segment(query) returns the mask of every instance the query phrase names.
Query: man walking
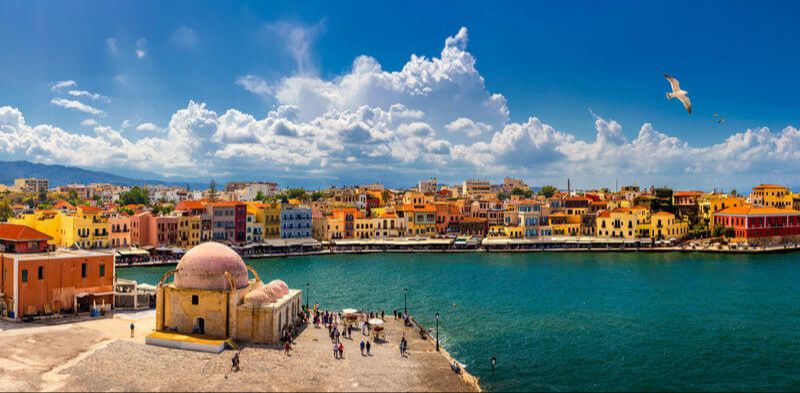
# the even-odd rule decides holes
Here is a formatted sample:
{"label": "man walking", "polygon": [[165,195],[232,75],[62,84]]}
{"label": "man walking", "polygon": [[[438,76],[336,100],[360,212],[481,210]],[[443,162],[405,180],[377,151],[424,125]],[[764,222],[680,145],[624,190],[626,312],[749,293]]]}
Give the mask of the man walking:
{"label": "man walking", "polygon": [[366,343],[366,348],[367,356],[371,356],[370,349],[371,351],[371,345],[369,341],[369,339]]}
{"label": "man walking", "polygon": [[130,327],[130,337],[133,338],[134,338],[134,334],[135,326],[133,322],[131,322]]}
{"label": "man walking", "polygon": [[360,347],[361,355],[364,356],[365,344],[363,340],[360,343]]}

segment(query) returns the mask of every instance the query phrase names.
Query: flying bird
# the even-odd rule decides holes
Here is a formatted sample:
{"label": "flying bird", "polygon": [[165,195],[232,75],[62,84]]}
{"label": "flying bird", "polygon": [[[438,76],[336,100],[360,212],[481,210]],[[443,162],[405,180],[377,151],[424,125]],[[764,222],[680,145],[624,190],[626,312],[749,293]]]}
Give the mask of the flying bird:
{"label": "flying bird", "polygon": [[721,116],[718,113],[714,113],[714,117],[718,126],[725,122],[726,118]]}
{"label": "flying bird", "polygon": [[667,99],[677,98],[681,102],[690,115],[692,110],[691,107],[691,103],[687,92],[681,89],[679,85],[679,81],[675,78],[667,74],[664,74],[665,77],[669,82],[673,91],[666,94]]}

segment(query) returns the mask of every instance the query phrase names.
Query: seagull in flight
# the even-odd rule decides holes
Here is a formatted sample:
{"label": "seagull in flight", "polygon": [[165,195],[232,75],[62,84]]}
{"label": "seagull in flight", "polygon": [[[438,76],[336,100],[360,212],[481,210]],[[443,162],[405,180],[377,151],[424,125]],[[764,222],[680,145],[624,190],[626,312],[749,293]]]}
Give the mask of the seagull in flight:
{"label": "seagull in flight", "polygon": [[669,82],[673,91],[666,94],[667,99],[677,98],[681,102],[690,115],[691,113],[691,103],[687,92],[681,89],[679,85],[679,81],[675,78],[667,74],[664,74],[665,77]]}
{"label": "seagull in flight", "polygon": [[724,121],[725,123],[726,118],[721,116],[717,113],[713,113],[715,114],[713,115],[716,121],[716,125],[721,125]]}

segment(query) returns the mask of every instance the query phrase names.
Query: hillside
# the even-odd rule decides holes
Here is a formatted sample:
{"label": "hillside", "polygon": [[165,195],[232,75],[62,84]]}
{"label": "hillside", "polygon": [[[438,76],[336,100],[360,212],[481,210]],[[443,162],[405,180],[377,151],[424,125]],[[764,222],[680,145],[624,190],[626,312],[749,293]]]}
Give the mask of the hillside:
{"label": "hillside", "polygon": [[76,183],[86,184],[93,183],[108,183],[122,185],[159,184],[184,186],[188,185],[193,188],[206,187],[204,184],[181,181],[138,179],[97,171],[88,170],[80,168],[58,165],[39,164],[26,161],[0,161],[0,184],[12,185],[15,178],[30,177],[47,178],[50,182],[51,187]]}

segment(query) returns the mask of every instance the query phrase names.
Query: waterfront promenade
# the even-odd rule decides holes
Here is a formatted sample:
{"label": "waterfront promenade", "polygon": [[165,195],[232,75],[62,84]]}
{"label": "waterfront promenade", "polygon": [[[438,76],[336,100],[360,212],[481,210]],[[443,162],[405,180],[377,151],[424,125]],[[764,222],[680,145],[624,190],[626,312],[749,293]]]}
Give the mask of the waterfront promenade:
{"label": "waterfront promenade", "polygon": [[[386,318],[387,342],[372,345],[372,356],[361,356],[358,343],[366,337],[354,331],[352,340],[343,338],[345,357],[341,360],[334,359],[327,329],[308,326],[300,333],[288,357],[281,348],[259,345],[244,345],[240,349],[241,372],[231,372],[230,365],[233,349],[213,354],[144,345],[144,336],[151,332],[154,325],[154,311],[136,313],[117,313],[114,317],[57,325],[0,323],[0,391],[479,391],[477,380],[468,375],[457,375],[451,372],[449,360],[444,353],[437,353],[431,341],[421,339],[415,327],[407,327],[390,316]],[[401,357],[397,345],[404,332],[409,343],[409,357]],[[132,321],[137,326],[134,338],[130,338],[128,327]]]}

